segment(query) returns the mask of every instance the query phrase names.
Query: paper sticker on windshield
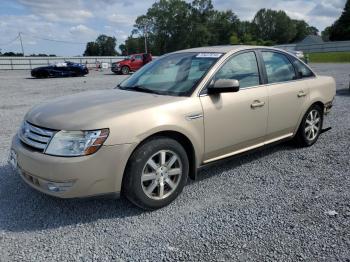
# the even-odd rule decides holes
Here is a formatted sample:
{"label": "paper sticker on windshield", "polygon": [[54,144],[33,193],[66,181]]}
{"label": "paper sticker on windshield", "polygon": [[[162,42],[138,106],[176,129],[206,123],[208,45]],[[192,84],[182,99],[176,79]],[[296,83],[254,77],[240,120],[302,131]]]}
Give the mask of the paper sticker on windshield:
{"label": "paper sticker on windshield", "polygon": [[221,53],[200,53],[195,57],[200,58],[218,58],[223,54]]}

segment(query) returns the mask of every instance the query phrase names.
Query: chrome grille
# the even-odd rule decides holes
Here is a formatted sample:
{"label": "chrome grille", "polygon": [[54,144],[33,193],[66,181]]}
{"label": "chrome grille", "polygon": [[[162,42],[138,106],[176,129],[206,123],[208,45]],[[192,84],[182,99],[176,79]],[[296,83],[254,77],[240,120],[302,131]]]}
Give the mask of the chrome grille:
{"label": "chrome grille", "polygon": [[25,121],[24,121],[19,132],[19,137],[22,142],[34,148],[38,149],[43,152],[46,148],[51,139],[54,134],[54,131],[35,126]]}

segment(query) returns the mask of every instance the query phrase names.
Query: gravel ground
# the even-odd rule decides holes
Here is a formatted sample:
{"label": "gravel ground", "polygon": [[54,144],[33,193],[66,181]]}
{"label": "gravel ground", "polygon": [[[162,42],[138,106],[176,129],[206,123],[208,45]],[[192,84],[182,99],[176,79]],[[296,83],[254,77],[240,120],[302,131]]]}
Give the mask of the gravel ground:
{"label": "gravel ground", "polygon": [[320,74],[332,75],[337,81],[337,95],[333,111],[325,122],[325,126],[333,126],[331,130],[323,134],[315,145],[309,148],[298,149],[286,143],[241,157],[216,164],[201,170],[198,181],[190,181],[179,198],[170,206],[154,212],[143,212],[124,200],[101,199],[97,200],[60,200],[38,193],[24,184],[19,177],[13,174],[6,162],[11,137],[16,131],[24,114],[32,105],[49,98],[94,89],[113,88],[122,77],[103,72],[92,71],[87,77],[37,80],[28,78],[28,71],[0,71],[0,261],[132,261],[166,261],[170,260],[197,261],[201,260],[212,261],[252,261],[294,261],[298,260],[313,261],[350,261],[350,156],[349,152],[350,126],[350,93],[347,89],[349,80],[350,64],[313,64],[313,68]]}

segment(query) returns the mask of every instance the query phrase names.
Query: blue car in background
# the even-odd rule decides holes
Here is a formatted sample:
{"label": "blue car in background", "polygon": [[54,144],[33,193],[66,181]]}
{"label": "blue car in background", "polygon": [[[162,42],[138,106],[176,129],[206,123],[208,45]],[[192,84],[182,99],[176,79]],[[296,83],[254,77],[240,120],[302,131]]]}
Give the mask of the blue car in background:
{"label": "blue car in background", "polygon": [[84,65],[83,64],[66,61],[67,62],[59,63],[52,65],[41,67],[36,68],[31,70],[31,76],[37,78],[59,77],[72,77],[83,76],[89,73],[89,72],[88,68]]}

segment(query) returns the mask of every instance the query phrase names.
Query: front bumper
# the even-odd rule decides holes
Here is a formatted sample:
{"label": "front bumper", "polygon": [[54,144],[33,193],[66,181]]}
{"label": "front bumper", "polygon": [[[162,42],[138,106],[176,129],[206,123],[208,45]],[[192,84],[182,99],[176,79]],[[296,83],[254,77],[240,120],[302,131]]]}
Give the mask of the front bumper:
{"label": "front bumper", "polygon": [[[117,193],[121,191],[122,178],[127,161],[134,148],[134,144],[128,144],[109,146],[103,146],[94,154],[88,156],[74,157],[60,157],[47,155],[33,150],[22,143],[16,134],[12,141],[11,151],[16,155],[16,169],[26,183],[37,190],[50,195],[62,198],[70,198],[89,197],[93,196]],[[54,190],[60,187],[65,190],[61,191]]]}
{"label": "front bumper", "polygon": [[121,67],[119,66],[112,66],[111,69],[112,72],[117,73],[121,72]]}

